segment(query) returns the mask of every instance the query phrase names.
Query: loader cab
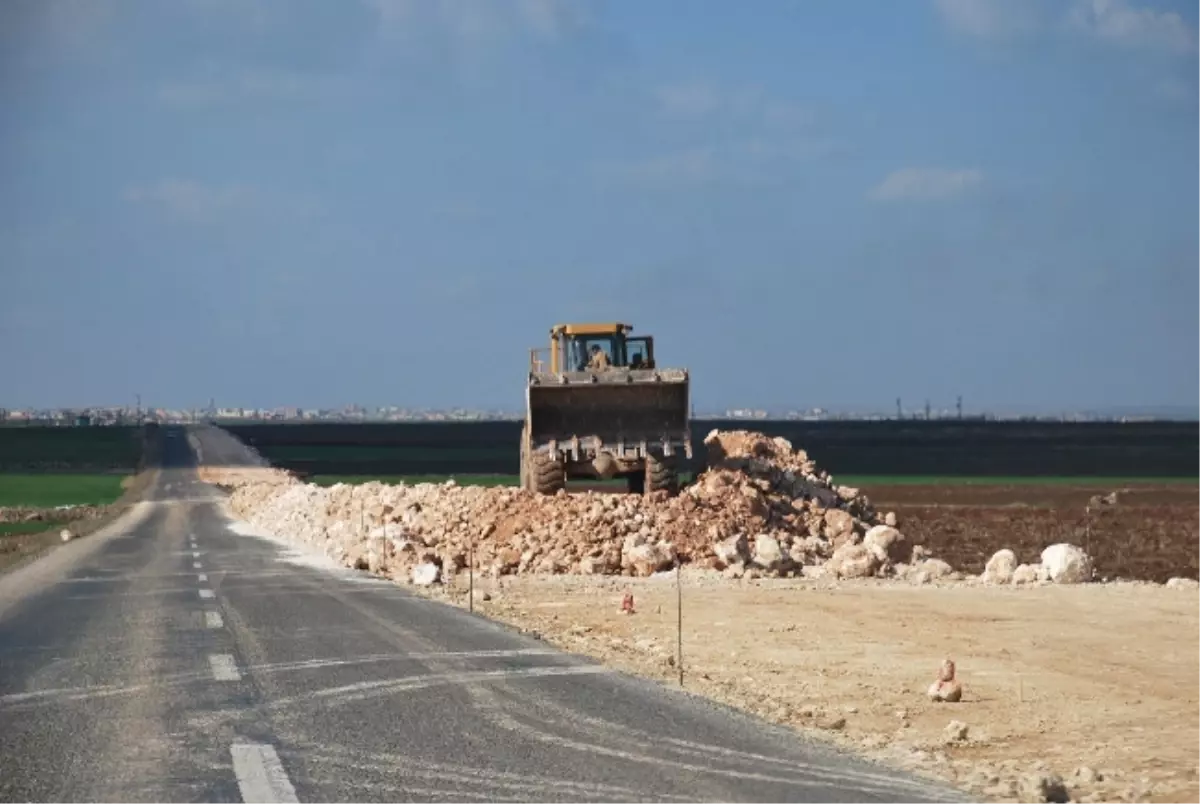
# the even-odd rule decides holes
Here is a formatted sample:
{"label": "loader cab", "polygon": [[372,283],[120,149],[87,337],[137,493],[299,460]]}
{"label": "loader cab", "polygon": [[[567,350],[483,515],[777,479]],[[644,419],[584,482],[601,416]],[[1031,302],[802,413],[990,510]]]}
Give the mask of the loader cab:
{"label": "loader cab", "polygon": [[653,338],[649,336],[626,339],[625,344],[628,368],[632,370],[647,370],[655,368],[653,350]]}
{"label": "loader cab", "polygon": [[553,373],[587,371],[594,348],[605,352],[610,368],[643,370],[654,367],[653,338],[649,336],[629,337],[632,327],[623,323],[602,324],[558,325],[551,330],[550,369]]}

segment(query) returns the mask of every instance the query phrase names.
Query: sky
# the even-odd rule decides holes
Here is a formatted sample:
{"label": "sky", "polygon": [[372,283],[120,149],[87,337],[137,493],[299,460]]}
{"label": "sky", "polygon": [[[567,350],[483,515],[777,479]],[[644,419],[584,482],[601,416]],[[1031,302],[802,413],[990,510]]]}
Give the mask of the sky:
{"label": "sky", "polygon": [[778,0],[771,2],[602,0],[4,0],[0,11],[0,407],[146,404],[335,407],[345,404],[521,409],[530,348],[545,346],[553,323],[620,320],[655,338],[658,364],[689,368],[697,407],[847,408],[952,407],[959,394],[967,411],[1019,407],[1049,410],[1200,404],[1197,3],[1142,0]]}

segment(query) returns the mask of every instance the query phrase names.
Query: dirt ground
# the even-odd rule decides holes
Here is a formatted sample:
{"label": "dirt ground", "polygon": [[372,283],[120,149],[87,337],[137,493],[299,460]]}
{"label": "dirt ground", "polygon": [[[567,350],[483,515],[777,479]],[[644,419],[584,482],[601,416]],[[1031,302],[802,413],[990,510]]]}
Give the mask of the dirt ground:
{"label": "dirt ground", "polygon": [[[684,684],[687,689],[826,738],[891,765],[945,780],[988,800],[1031,800],[1019,780],[1037,772],[1061,774],[1074,801],[1194,801],[1198,799],[1200,620],[1197,591],[1133,583],[1065,587],[1001,588],[958,585],[916,587],[885,580],[835,583],[786,579],[729,582],[711,573],[685,570],[682,575]],[[545,641],[643,676],[676,684],[676,586],[672,573],[647,579],[558,576],[476,578],[477,612],[540,634]],[[960,703],[931,703],[924,694],[946,656],[955,660],[965,693]],[[466,577],[459,576],[452,587],[429,594],[466,607]],[[946,743],[943,732],[953,719],[968,725],[967,739]],[[636,614],[620,613],[624,592],[633,592]]]}
{"label": "dirt ground", "polygon": [[[1037,562],[1042,548],[1059,541],[1079,545],[1094,558],[1098,577],[1163,582],[1176,575],[1200,580],[1200,509],[1197,484],[1141,484],[1124,487],[1099,481],[1092,485],[986,485],[880,486],[865,489],[876,509],[896,511],[901,531],[915,543],[920,543],[961,571],[978,575],[993,552],[1008,546],[1023,563]],[[1091,497],[1120,491],[1117,504],[1086,511]]]}

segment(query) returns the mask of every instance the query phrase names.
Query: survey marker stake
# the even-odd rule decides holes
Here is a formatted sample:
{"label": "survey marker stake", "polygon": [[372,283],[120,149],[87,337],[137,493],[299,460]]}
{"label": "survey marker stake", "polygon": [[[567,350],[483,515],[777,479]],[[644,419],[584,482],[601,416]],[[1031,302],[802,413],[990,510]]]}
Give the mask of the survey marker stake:
{"label": "survey marker stake", "polygon": [[676,661],[679,685],[684,686],[684,674],[682,656],[682,602],[681,579],[681,560],[677,554],[676,561],[677,616],[677,642]]}

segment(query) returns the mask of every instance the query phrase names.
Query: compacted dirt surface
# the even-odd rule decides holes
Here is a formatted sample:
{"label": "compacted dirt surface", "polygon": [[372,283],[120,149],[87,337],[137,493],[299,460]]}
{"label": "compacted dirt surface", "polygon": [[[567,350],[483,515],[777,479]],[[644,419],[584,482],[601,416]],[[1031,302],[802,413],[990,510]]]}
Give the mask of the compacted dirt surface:
{"label": "compacted dirt surface", "polygon": [[[769,578],[732,584],[715,573],[683,570],[679,591],[672,572],[646,579],[567,576],[476,578],[476,612],[539,634],[546,641],[664,683],[677,684],[677,593],[682,599],[682,662],[686,689],[844,744],[883,762],[948,781],[984,799],[1010,801],[1045,800],[1036,784],[1057,774],[1073,801],[1199,801],[1197,750],[1200,734],[1197,688],[1200,644],[1197,590],[1136,583],[997,588],[957,584],[909,586],[871,579],[840,582]],[[964,696],[958,703],[932,703],[925,694],[945,658],[955,661]],[[428,594],[466,607],[466,577]],[[633,594],[634,614],[621,612],[626,594]]]}
{"label": "compacted dirt surface", "polygon": [[[1200,511],[1197,483],[1131,484],[1109,483],[1101,480],[1087,485],[1033,484],[991,485],[910,485],[870,486],[863,488],[877,509],[897,512],[900,529],[915,543],[922,544],[957,569],[978,574],[996,550],[1007,547],[1015,551],[1020,562],[1034,562],[1046,546],[1060,541],[1078,545],[1094,559],[1097,577],[1150,580],[1162,583],[1173,577],[1200,579]],[[1115,504],[1091,504],[1093,498],[1117,492]]]}

